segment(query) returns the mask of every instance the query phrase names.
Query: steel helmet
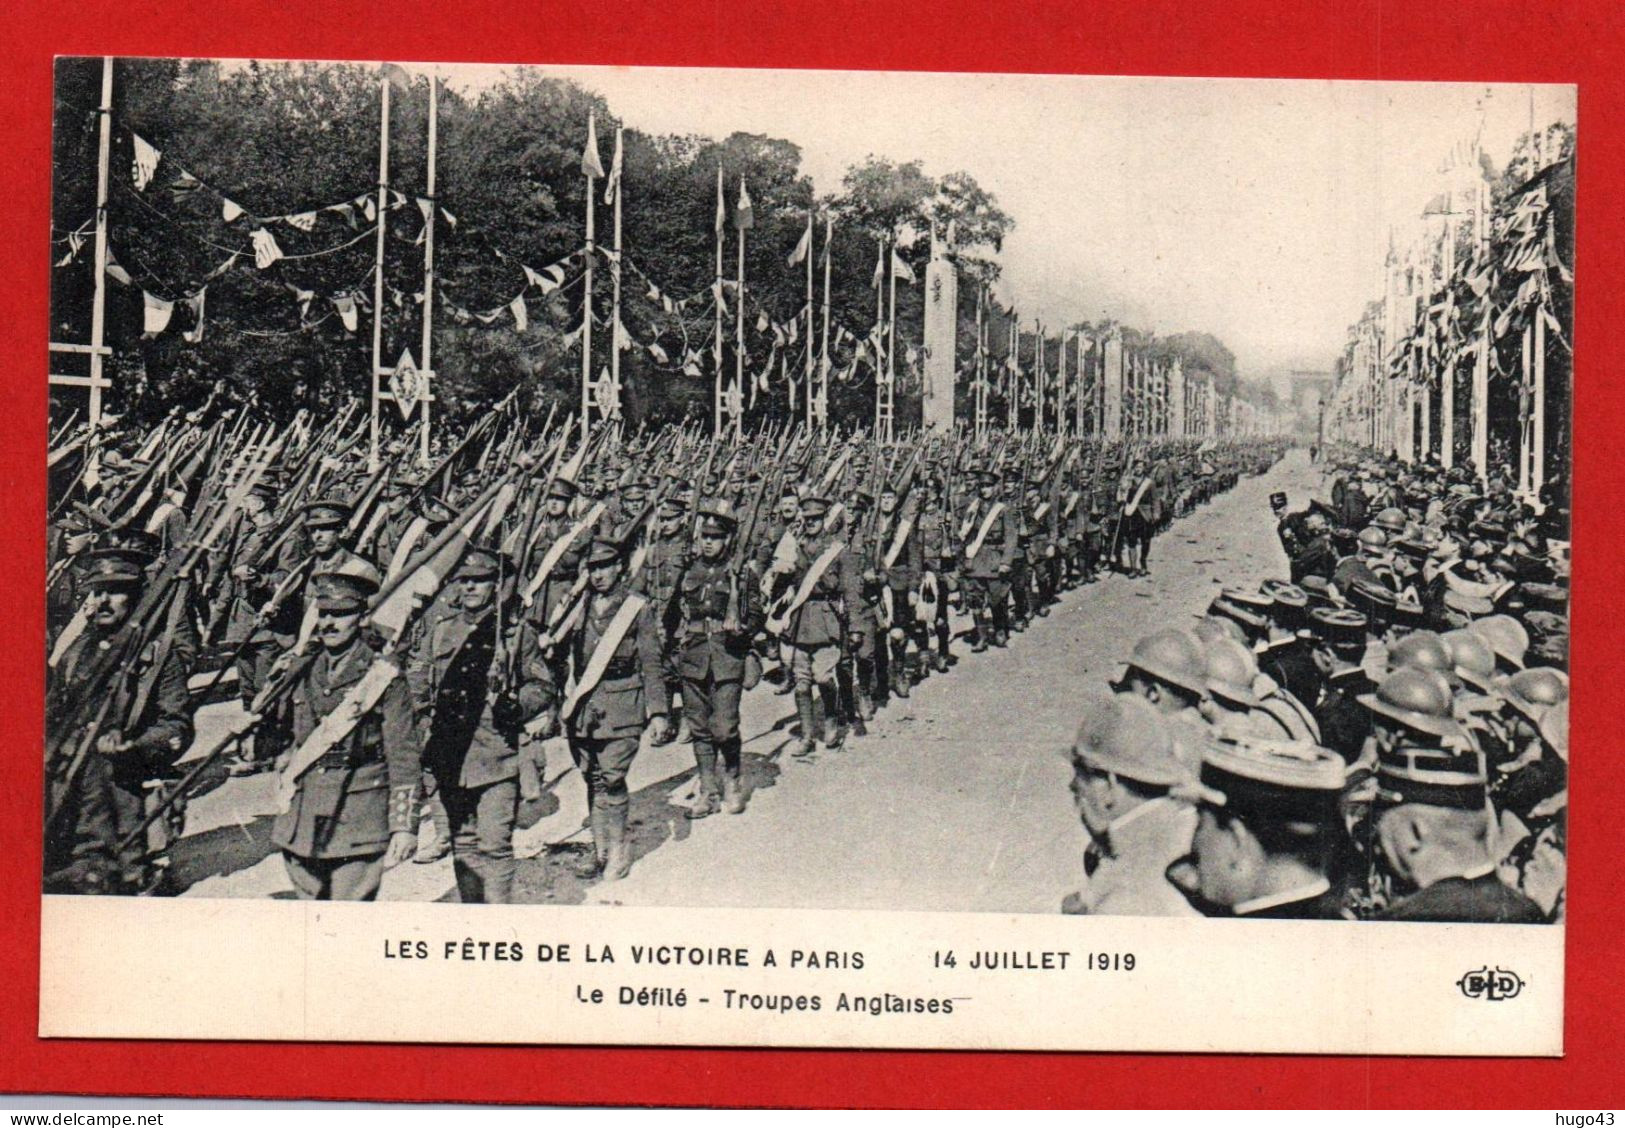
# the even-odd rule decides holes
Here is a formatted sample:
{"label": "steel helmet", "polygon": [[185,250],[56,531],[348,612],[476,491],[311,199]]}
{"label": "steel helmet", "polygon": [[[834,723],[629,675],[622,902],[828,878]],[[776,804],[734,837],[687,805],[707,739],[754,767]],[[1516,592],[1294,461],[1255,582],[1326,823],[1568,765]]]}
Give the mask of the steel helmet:
{"label": "steel helmet", "polygon": [[1135,645],[1128,663],[1129,671],[1136,670],[1202,697],[1206,697],[1205,664],[1201,649],[1191,635],[1179,630],[1164,630],[1141,638]]}
{"label": "steel helmet", "polygon": [[1487,642],[1476,632],[1464,628],[1446,632],[1440,637],[1450,654],[1452,665],[1456,673],[1465,683],[1482,692],[1491,693],[1491,682],[1495,673],[1495,657]]}
{"label": "steel helmet", "polygon": [[1402,533],[1406,531],[1408,520],[1404,511],[1396,507],[1387,507],[1380,511],[1373,520],[1372,524],[1388,533]]}
{"label": "steel helmet", "polygon": [[1397,642],[1389,649],[1387,661],[1388,670],[1392,672],[1404,667],[1415,667],[1430,670],[1448,677],[1453,672],[1454,666],[1449,648],[1437,633],[1427,630],[1417,630]]}
{"label": "steel helmet", "polygon": [[1526,629],[1512,617],[1502,614],[1488,616],[1474,621],[1469,628],[1483,637],[1497,657],[1520,669],[1524,666],[1524,657],[1529,645],[1529,637]]}
{"label": "steel helmet", "polygon": [[1072,752],[1074,759],[1089,767],[1154,786],[1172,786],[1188,779],[1191,773],[1178,758],[1167,722],[1148,702],[1134,695],[1118,694],[1100,703],[1088,711],[1074,741]]}
{"label": "steel helmet", "polygon": [[1569,685],[1567,676],[1561,671],[1551,667],[1531,667],[1500,681],[1497,686],[1508,703],[1532,722],[1538,724],[1546,710],[1569,699]]}
{"label": "steel helmet", "polygon": [[1544,712],[1537,726],[1541,736],[1566,764],[1569,758],[1569,743],[1568,722],[1569,704],[1566,699],[1553,705]]}
{"label": "steel helmet", "polygon": [[1388,542],[1388,537],[1384,530],[1374,525],[1370,525],[1360,531],[1357,538],[1359,544],[1362,549],[1380,550],[1386,547]]}
{"label": "steel helmet", "polygon": [[1195,623],[1191,629],[1192,634],[1203,647],[1212,642],[1223,639],[1231,639],[1239,643],[1246,643],[1246,637],[1239,624],[1228,618],[1213,616],[1204,616]]}
{"label": "steel helmet", "polygon": [[1373,692],[1358,696],[1359,702],[1372,711],[1420,732],[1439,737],[1459,735],[1460,729],[1452,715],[1453,697],[1449,685],[1439,673],[1412,666],[1397,670],[1382,681]]}
{"label": "steel helmet", "polygon": [[1205,656],[1206,687],[1216,696],[1250,707],[1257,707],[1260,703],[1252,687],[1258,672],[1256,658],[1250,649],[1231,639],[1226,638],[1207,644]]}

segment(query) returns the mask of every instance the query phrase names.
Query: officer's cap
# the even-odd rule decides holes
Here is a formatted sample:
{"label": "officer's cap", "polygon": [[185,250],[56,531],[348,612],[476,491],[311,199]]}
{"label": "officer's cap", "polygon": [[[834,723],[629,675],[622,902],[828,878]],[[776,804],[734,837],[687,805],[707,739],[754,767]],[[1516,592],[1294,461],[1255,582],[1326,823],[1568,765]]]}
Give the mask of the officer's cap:
{"label": "officer's cap", "polygon": [[1345,763],[1337,754],[1310,742],[1214,740],[1204,749],[1199,784],[1192,797],[1210,806],[1222,809],[1245,819],[1264,819],[1306,832],[1334,824],[1339,819],[1339,800],[1345,784]]}
{"label": "officer's cap", "polygon": [[334,499],[324,499],[307,504],[304,508],[305,526],[310,529],[342,528],[347,525],[353,511],[348,503]]}
{"label": "officer's cap", "polygon": [[1477,753],[1469,749],[1455,750],[1435,748],[1393,747],[1379,752],[1377,772],[1379,802],[1390,806],[1410,803],[1472,811],[1483,811],[1487,798],[1487,780]]}
{"label": "officer's cap", "polygon": [[829,503],[827,499],[816,497],[805,497],[800,502],[800,513],[803,518],[823,518],[829,510]]}
{"label": "officer's cap", "polygon": [[547,497],[569,501],[577,495],[578,491],[576,484],[567,478],[560,476],[554,478],[548,489]]}
{"label": "officer's cap", "polygon": [[452,577],[455,580],[479,581],[496,580],[502,571],[502,561],[499,553],[487,548],[475,546],[467,550]]}
{"label": "officer's cap", "polygon": [[1273,578],[1264,580],[1260,586],[1261,592],[1272,600],[1275,605],[1299,609],[1306,608],[1310,599],[1303,588],[1287,581]]}
{"label": "officer's cap", "polygon": [[319,573],[311,579],[317,610],[341,614],[357,613],[366,609],[369,599],[379,591],[379,584],[375,573],[334,572]]}
{"label": "officer's cap", "polygon": [[424,491],[418,495],[415,505],[418,511],[427,521],[443,524],[452,520],[456,515],[455,511],[447,500],[429,491]]}
{"label": "officer's cap", "polygon": [[668,496],[663,498],[658,508],[658,515],[663,518],[672,518],[682,515],[686,509],[686,505],[679,496]]}
{"label": "officer's cap", "polygon": [[595,538],[592,543],[586,557],[586,565],[590,568],[623,561],[626,553],[625,546],[619,541],[606,538]]}
{"label": "officer's cap", "polygon": [[114,547],[100,549],[82,554],[80,566],[80,585],[87,590],[131,590],[143,587],[145,580],[145,566],[151,557],[132,549]]}
{"label": "officer's cap", "polygon": [[733,532],[738,522],[736,511],[730,501],[725,498],[708,499],[699,507],[700,521],[700,531],[703,535],[726,536]]}
{"label": "officer's cap", "polygon": [[1364,645],[1368,621],[1364,614],[1351,608],[1317,607],[1310,611],[1308,617],[1309,629],[1315,637],[1335,646]]}

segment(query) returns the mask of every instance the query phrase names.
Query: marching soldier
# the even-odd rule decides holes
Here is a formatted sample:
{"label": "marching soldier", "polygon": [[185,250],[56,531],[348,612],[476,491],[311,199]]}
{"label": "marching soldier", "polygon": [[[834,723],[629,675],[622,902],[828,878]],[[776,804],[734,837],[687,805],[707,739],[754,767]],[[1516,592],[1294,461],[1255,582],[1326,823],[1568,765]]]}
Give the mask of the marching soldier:
{"label": "marching soldier", "polygon": [[510,901],[514,874],[513,834],[520,802],[519,784],[521,751],[526,725],[542,716],[554,699],[554,687],[533,626],[524,620],[507,621],[499,602],[504,560],[497,553],[478,547],[469,549],[450,579],[449,599],[435,604],[428,612],[405,672],[425,734],[423,760],[438,785],[446,813],[457,888],[462,902],[506,903]]}
{"label": "marching soldier", "polygon": [[1020,520],[997,495],[999,480],[995,472],[983,470],[977,474],[978,496],[968,507],[959,529],[960,538],[965,544],[962,567],[968,603],[975,623],[974,652],[986,651],[989,644],[1002,647],[1007,643],[1010,626],[1009,602],[1013,559],[1018,549]]}
{"label": "marching soldier", "polygon": [[[180,831],[183,807],[174,803],[167,818],[154,819],[144,836],[128,841],[149,813],[168,799],[177,760],[191,741],[193,730],[184,670],[167,632],[146,640],[135,637],[132,615],[146,587],[145,558],[126,549],[105,549],[85,553],[80,563],[81,628],[61,647],[47,687],[47,717],[57,726],[95,693],[112,694],[93,744],[80,762],[47,843],[46,864],[53,884],[77,893],[167,892],[167,848]],[[136,659],[109,671],[106,664],[135,648]]]}
{"label": "marching soldier", "polygon": [[[679,578],[692,558],[691,532],[684,503],[674,495],[661,500],[657,509],[655,528],[647,543],[636,586],[649,600],[659,621],[663,621],[675,595]],[[666,702],[682,707],[682,680],[677,671],[674,656],[668,653],[666,660]],[[690,728],[685,710],[679,714],[675,739],[679,744],[688,741]]]}
{"label": "marching soldier", "polygon": [[416,807],[422,775],[421,755],[406,680],[363,630],[362,620],[378,582],[369,576],[343,572],[319,572],[311,579],[315,648],[297,657],[290,675],[296,679],[288,703],[295,746],[280,759],[282,810],[272,828],[272,842],[281,850],[290,881],[301,900],[375,900],[385,871],[411,857],[415,846]]}
{"label": "marching soldier", "polygon": [[791,646],[792,671],[801,736],[795,755],[811,755],[818,732],[817,717],[820,704],[824,720],[823,740],[830,750],[842,747],[846,735],[839,700],[837,670],[848,647],[855,649],[862,641],[861,631],[851,628],[853,610],[861,601],[861,569],[840,532],[825,529],[828,502],[821,498],[806,498],[801,504],[801,523],[787,572],[778,573],[779,600],[768,622],[770,632],[782,633]]}
{"label": "marching soldier", "polygon": [[582,876],[601,874],[606,882],[622,879],[633,862],[627,837],[629,794],[626,780],[646,727],[653,742],[669,741],[671,731],[665,687],[660,623],[651,603],[628,585],[626,551],[621,541],[596,539],[585,560],[589,586],[565,643],[576,682],[559,709],[573,757],[586,782],[593,848],[580,870]]}
{"label": "marching soldier", "polygon": [[[672,647],[682,684],[684,710],[691,726],[700,796],[689,817],[703,819],[721,808],[734,815],[745,810],[741,776],[740,698],[750,644],[765,618],[753,571],[735,568],[731,558],[732,540],[738,528],[734,509],[725,499],[718,499],[700,507],[698,555],[689,561],[678,579],[672,619]],[[718,780],[718,757],[722,771]]]}

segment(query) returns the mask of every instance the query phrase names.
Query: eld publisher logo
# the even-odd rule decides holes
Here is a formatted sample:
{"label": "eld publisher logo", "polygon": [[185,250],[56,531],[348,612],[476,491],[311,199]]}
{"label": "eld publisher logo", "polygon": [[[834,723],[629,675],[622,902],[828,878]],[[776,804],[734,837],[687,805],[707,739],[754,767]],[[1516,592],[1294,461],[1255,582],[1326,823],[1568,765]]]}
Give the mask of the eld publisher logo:
{"label": "eld publisher logo", "polygon": [[1525,985],[1516,972],[1500,968],[1491,969],[1487,967],[1464,974],[1456,983],[1465,997],[1472,999],[1483,999],[1487,1001],[1502,1001],[1517,997]]}

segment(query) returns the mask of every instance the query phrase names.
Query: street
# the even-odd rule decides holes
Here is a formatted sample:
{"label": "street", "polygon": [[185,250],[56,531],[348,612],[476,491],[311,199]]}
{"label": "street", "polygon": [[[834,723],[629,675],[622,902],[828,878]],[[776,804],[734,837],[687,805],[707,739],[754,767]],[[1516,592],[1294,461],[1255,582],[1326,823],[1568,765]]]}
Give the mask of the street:
{"label": "street", "polygon": [[[747,695],[742,712],[748,811],[690,822],[683,811],[693,789],[691,746],[644,747],[631,773],[634,864],[629,878],[606,886],[582,883],[568,869],[585,842],[585,791],[562,739],[547,744],[550,813],[515,837],[521,860],[514,896],[522,902],[741,907],[850,908],[1049,913],[1080,883],[1084,836],[1069,798],[1066,750],[1090,695],[1105,692],[1137,636],[1197,617],[1222,584],[1251,584],[1286,571],[1267,502],[1271,491],[1285,490],[1299,509],[1321,482],[1304,449],[1294,449],[1266,475],[1249,479],[1156,537],[1149,579],[1113,575],[1069,592],[1004,648],[972,655],[966,640],[955,643],[957,666],[882,709],[865,736],[800,762],[789,755],[794,705],[766,684]],[[175,875],[189,897],[292,897],[292,890],[268,838],[275,810],[274,775],[234,779],[219,773],[189,805],[186,836],[175,851]],[[430,865],[404,864],[385,876],[381,897],[387,900],[455,899],[448,857]],[[213,705],[199,715],[196,752],[220,732],[238,706]]]}

